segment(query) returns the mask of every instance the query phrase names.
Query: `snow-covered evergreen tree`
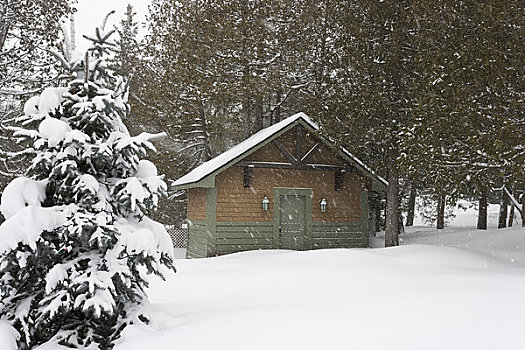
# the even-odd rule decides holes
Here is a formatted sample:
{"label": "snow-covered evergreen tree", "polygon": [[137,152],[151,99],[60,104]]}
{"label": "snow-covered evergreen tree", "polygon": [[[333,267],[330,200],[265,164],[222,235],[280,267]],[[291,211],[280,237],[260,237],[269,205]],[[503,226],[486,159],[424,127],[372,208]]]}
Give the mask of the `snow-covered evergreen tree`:
{"label": "snow-covered evergreen tree", "polygon": [[171,240],[162,225],[146,217],[145,213],[155,208],[166,187],[154,164],[140,158],[154,148],[150,141],[157,135],[143,133],[132,138],[121,120],[129,113],[126,81],[107,64],[111,34],[97,29],[92,46],[82,59],[68,63],[75,76],[66,88],[46,88],[39,97],[32,98],[26,103],[22,126],[15,131],[16,138],[32,140],[34,157],[25,177],[15,179],[4,189],[0,209],[7,220],[0,226],[0,323],[9,324],[16,330],[18,349],[28,349],[47,342],[73,347],[110,349],[126,325],[148,321],[146,289],[150,273],[162,276],[162,269],[173,269]]}

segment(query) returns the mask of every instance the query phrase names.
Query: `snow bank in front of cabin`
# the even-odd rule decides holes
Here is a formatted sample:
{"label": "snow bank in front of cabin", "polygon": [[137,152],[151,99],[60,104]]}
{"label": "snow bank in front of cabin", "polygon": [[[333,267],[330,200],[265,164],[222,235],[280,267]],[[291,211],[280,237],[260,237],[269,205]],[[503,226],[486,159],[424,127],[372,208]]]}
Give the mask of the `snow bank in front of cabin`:
{"label": "snow bank in front of cabin", "polygon": [[486,255],[513,265],[525,266],[525,229],[520,226],[502,229],[478,230],[472,227],[456,228],[447,227],[443,230],[427,227],[417,227],[407,228],[406,234],[403,234],[400,239],[402,245],[422,244],[458,248],[468,251]]}
{"label": "snow bank in front of cabin", "polygon": [[[440,244],[454,246],[458,243],[452,232],[443,236],[441,241],[435,241],[431,233],[425,241],[425,233],[408,233],[405,238],[412,243],[431,243],[436,245],[413,244],[389,249],[337,249],[300,252],[271,250],[239,253],[221,257],[177,261],[178,272],[168,276],[167,282],[154,281],[148,291],[156,314],[151,327],[128,327],[115,350],[129,350],[149,348],[162,349],[262,349],[395,349],[524,349],[525,334],[522,329],[525,318],[525,249],[516,250],[515,260],[511,263],[503,249],[490,252],[490,245],[480,243],[490,239],[500,242],[502,247],[525,247],[525,230],[517,227],[502,230],[491,229],[483,233],[477,252],[462,246],[441,248]],[[457,232],[467,240],[468,230]]]}

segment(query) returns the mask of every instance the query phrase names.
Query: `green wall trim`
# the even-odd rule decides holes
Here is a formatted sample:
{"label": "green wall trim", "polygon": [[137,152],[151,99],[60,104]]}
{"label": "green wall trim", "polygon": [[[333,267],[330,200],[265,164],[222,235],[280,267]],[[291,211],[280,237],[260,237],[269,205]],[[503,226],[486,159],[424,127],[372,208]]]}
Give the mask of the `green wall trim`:
{"label": "green wall trim", "polygon": [[273,221],[217,221],[217,226],[229,227],[230,226],[271,226],[273,225]]}
{"label": "green wall trim", "polygon": [[362,240],[362,234],[361,230],[357,231],[353,230],[349,230],[331,231],[324,230],[322,229],[314,228],[313,233],[313,239],[339,239],[356,238],[356,237],[361,240]]}
{"label": "green wall trim", "polygon": [[204,178],[197,182],[184,184],[183,185],[173,186],[173,188],[177,190],[181,190],[185,189],[185,190],[193,188],[210,188],[215,187],[215,176],[208,176]]}
{"label": "green wall trim", "polygon": [[[214,226],[210,227],[208,221],[192,221],[189,227],[188,258],[198,258],[213,255],[220,255],[249,250],[270,249],[279,249],[279,218],[271,222],[219,221],[214,221]],[[306,216],[305,221],[310,216],[309,222],[306,226],[309,239],[304,249],[350,248],[361,248],[368,247],[368,232],[367,221],[363,222],[311,222],[311,200],[307,200]],[[311,199],[310,189],[296,189],[278,188],[275,192],[278,206],[281,199],[277,196],[289,194],[304,195]],[[214,217],[216,208],[215,191],[210,191],[207,202],[207,215]],[[362,212],[368,215],[367,208],[363,208]],[[364,199],[366,192],[362,196],[363,203],[367,203]],[[278,210],[276,211],[278,217]]]}
{"label": "green wall trim", "polygon": [[[243,239],[246,243],[260,241],[265,244],[269,243],[273,245],[273,222],[217,222],[217,227],[216,232],[218,245],[225,244],[229,244],[229,240],[236,240]],[[239,242],[233,243],[238,244]]]}
{"label": "green wall trim", "polygon": [[363,239],[363,246],[368,247],[369,247],[369,208],[368,191],[364,189],[361,193],[361,219]]}
{"label": "green wall trim", "polygon": [[265,245],[271,246],[273,242],[273,238],[233,238],[227,237],[229,238],[220,238],[217,240],[218,244],[218,248],[219,246],[230,245],[244,245],[267,246]]}
{"label": "green wall trim", "polygon": [[365,238],[367,239],[368,232],[363,232],[363,227],[362,222],[313,222],[313,249],[330,248],[358,248],[368,247],[367,240],[365,243]]}
{"label": "green wall trim", "polygon": [[188,237],[187,258],[197,258],[206,257],[207,255],[208,229],[208,225],[206,221],[189,220],[188,231]]}
{"label": "green wall trim", "polygon": [[271,249],[273,246],[273,222],[247,222],[230,221],[226,222],[217,222],[216,234],[217,240],[216,254],[221,255],[240,251],[264,249]]}
{"label": "green wall trim", "polygon": [[306,196],[305,204],[306,202],[305,215],[305,232],[307,239],[303,250],[307,250],[312,249],[312,209],[313,191],[309,188],[280,188],[276,187],[274,190],[274,206],[273,211],[274,215],[273,226],[273,249],[280,249],[280,195],[289,195]]}
{"label": "green wall trim", "polygon": [[198,226],[206,226],[208,225],[207,221],[203,220],[192,220],[188,219],[187,222],[188,220],[189,225]]}
{"label": "green wall trim", "polygon": [[348,227],[353,227],[361,229],[361,225],[362,225],[361,221],[341,221],[343,222],[335,221],[316,221],[311,224],[315,227],[315,226],[319,227],[336,228],[343,226]]}

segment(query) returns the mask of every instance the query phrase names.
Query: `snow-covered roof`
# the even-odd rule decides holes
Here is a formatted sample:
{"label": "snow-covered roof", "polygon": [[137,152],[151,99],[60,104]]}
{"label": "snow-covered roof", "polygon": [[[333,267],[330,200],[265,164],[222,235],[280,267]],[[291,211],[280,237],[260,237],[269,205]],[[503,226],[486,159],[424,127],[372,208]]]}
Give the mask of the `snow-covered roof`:
{"label": "snow-covered roof", "polygon": [[[183,188],[192,187],[188,186],[199,182],[223,168],[234,164],[251,153],[259,145],[270,139],[275,138],[279,134],[290,126],[301,122],[315,131],[320,129],[306,114],[300,112],[289,117],[258,132],[242,142],[214,158],[200,165],[173,183],[173,187]],[[339,150],[347,157],[354,161],[358,167],[367,172],[385,186],[387,185],[387,181],[377,175],[360,160],[343,147]]]}

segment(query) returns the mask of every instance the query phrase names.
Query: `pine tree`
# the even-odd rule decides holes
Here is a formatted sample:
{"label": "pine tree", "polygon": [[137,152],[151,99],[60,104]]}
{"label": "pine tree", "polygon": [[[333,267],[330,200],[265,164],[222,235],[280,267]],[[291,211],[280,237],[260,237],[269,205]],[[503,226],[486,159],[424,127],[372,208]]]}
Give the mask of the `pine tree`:
{"label": "pine tree", "polygon": [[478,228],[486,229],[487,216],[486,212],[487,192],[490,188],[503,187],[503,177],[509,182],[523,180],[523,151],[522,142],[518,141],[524,130],[523,118],[519,118],[517,111],[523,104],[519,88],[523,54],[518,38],[523,37],[523,12],[517,1],[495,1],[488,3],[449,3],[441,1],[420,1],[416,7],[415,17],[422,33],[419,37],[421,48],[415,55],[419,78],[411,85],[418,117],[414,129],[409,152],[413,161],[413,173],[417,172],[420,181],[438,188],[443,187],[448,197],[454,199],[464,195],[480,198]]}
{"label": "pine tree", "polygon": [[28,165],[19,157],[14,157],[14,153],[20,150],[11,137],[7,129],[13,119],[21,113],[24,100],[47,87],[56,84],[57,78],[60,72],[56,70],[55,63],[49,51],[59,50],[61,44],[59,39],[61,20],[74,12],[74,3],[67,0],[0,0],[0,186],[3,187],[16,176],[22,173]]}
{"label": "pine tree", "polygon": [[141,107],[145,114],[156,114],[163,125],[169,125],[171,136],[182,145],[183,152],[179,152],[177,160],[186,168],[190,169],[220,153],[263,127],[299,110],[312,111],[311,105],[318,97],[317,91],[322,91],[322,81],[317,84],[315,71],[325,74],[322,65],[326,56],[321,54],[321,47],[329,40],[330,32],[314,31],[320,22],[317,9],[326,7],[291,0],[253,1],[232,2],[228,1],[201,1],[183,0],[179,2],[164,0],[154,0],[150,9],[150,34],[146,37],[145,58],[140,72],[143,83],[137,95],[144,100],[155,100],[155,105],[145,104]]}
{"label": "pine tree", "polygon": [[119,38],[116,41],[115,60],[118,68],[117,70],[119,74],[125,77],[129,80],[133,74],[138,64],[140,47],[137,40],[138,30],[138,24],[134,18],[136,15],[131,4],[128,4],[126,8],[125,17],[120,23],[121,24],[117,30]]}
{"label": "pine tree", "polygon": [[66,16],[72,13],[74,9],[70,1],[64,0],[0,0],[0,89],[11,88],[19,89],[22,87],[26,89],[38,88],[37,84],[49,83],[49,74],[52,63],[48,50],[56,49],[59,43],[58,39],[60,31],[60,21]]}
{"label": "pine tree", "polygon": [[418,29],[413,16],[413,4],[407,1],[385,2],[356,1],[344,3],[346,10],[336,12],[346,15],[335,22],[336,28],[342,33],[331,37],[341,38],[338,44],[341,59],[333,59],[327,74],[341,77],[332,88],[335,92],[323,105],[321,124],[325,130],[331,134],[342,144],[349,147],[362,159],[386,176],[388,181],[385,232],[385,246],[398,246],[401,219],[399,191],[400,181],[407,166],[407,145],[414,118],[409,86],[416,77],[416,70],[412,58],[417,49]]}
{"label": "pine tree", "polygon": [[139,159],[154,148],[150,141],[157,135],[143,133],[132,138],[121,120],[129,113],[126,81],[113,70],[106,59],[112,45],[109,33],[98,30],[83,61],[69,62],[74,76],[66,88],[48,88],[38,97],[32,98],[26,104],[22,125],[14,134],[20,139],[32,139],[34,158],[25,176],[17,178],[6,187],[2,196],[1,211],[7,219],[0,227],[0,317],[11,324],[19,334],[18,345],[21,350],[48,342],[74,347],[110,349],[127,325],[148,321],[146,288],[148,284],[148,274],[162,275],[163,266],[173,270],[171,241],[163,226],[146,217],[145,212],[155,209],[159,198],[167,189],[153,162]]}

